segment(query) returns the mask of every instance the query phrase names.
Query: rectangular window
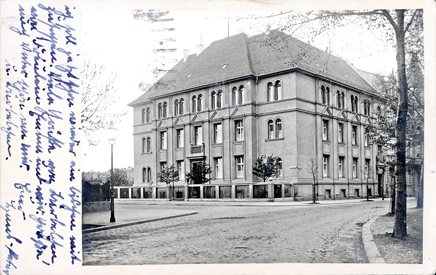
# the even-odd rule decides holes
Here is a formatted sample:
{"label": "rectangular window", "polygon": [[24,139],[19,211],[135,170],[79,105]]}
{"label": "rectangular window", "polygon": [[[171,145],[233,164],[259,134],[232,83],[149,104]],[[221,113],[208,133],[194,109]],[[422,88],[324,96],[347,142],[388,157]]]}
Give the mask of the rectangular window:
{"label": "rectangular window", "polygon": [[177,148],[184,148],[184,129],[177,129]]}
{"label": "rectangular window", "polygon": [[237,156],[236,158],[235,156],[236,164],[236,177],[239,178],[244,178],[244,163],[243,156]]}
{"label": "rectangular window", "polygon": [[243,120],[237,120],[239,121],[235,121],[235,140],[238,141],[244,141]]}
{"label": "rectangular window", "polygon": [[344,178],[344,157],[339,157],[338,172],[339,170],[339,178]]}
{"label": "rectangular window", "polygon": [[329,161],[329,156],[324,155],[323,158],[323,177],[328,177]]}
{"label": "rectangular window", "polygon": [[194,136],[195,140],[194,141],[195,145],[202,145],[203,141],[202,136],[202,126],[195,126],[194,129]]}
{"label": "rectangular window", "polygon": [[217,144],[221,144],[222,142],[222,124],[214,124],[214,142]]}
{"label": "rectangular window", "polygon": [[344,141],[344,124],[342,123],[338,123],[338,143],[343,143]]}
{"label": "rectangular window", "polygon": [[327,120],[323,120],[322,125],[322,129],[323,127],[322,131],[323,141],[328,141],[328,122]]}
{"label": "rectangular window", "polygon": [[364,143],[365,147],[368,147],[369,145],[369,137],[367,128],[365,128],[364,137]]}
{"label": "rectangular window", "polygon": [[161,172],[165,169],[166,165],[166,162],[161,162],[160,165],[160,172]]}
{"label": "rectangular window", "polygon": [[353,162],[352,173],[353,178],[357,178],[357,174],[358,160],[357,158],[353,158]]}
{"label": "rectangular window", "polygon": [[160,148],[163,149],[167,149],[167,133],[165,130],[164,132],[160,132],[160,142],[161,140]]}
{"label": "rectangular window", "polygon": [[184,161],[177,161],[177,169],[179,176],[179,180],[184,180],[185,178],[185,172]]}
{"label": "rectangular window", "polygon": [[222,179],[223,177],[223,168],[222,164],[223,166],[222,158],[215,158],[215,178],[218,179]]}
{"label": "rectangular window", "polygon": [[352,126],[352,145],[357,145],[357,126]]}

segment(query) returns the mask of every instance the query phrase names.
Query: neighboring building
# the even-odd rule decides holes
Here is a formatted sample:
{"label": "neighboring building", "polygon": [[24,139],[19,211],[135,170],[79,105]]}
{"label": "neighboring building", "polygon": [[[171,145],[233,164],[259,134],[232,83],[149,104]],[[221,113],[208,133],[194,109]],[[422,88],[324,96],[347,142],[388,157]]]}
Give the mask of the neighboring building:
{"label": "neighboring building", "polygon": [[[235,35],[215,42],[203,50],[201,44],[196,54],[188,55],[144,94],[128,105],[134,108],[134,186],[142,185],[141,198],[168,198],[167,184],[158,182],[158,174],[162,167],[174,165],[180,171],[180,181],[175,183],[177,198],[222,199],[256,198],[275,199],[289,198],[312,199],[312,176],[305,171],[311,158],[315,159],[318,167],[316,188],[318,199],[332,199],[366,197],[368,187],[369,196],[378,196],[384,188],[385,169],[384,160],[377,161],[378,146],[369,144],[365,130],[381,100],[376,90],[351,66],[341,59],[278,31],[249,37],[244,34]],[[262,155],[273,155],[281,158],[278,176],[266,183],[262,182],[252,174],[253,162]],[[205,162],[213,168],[212,179],[208,184],[187,183],[184,175],[199,162]]]}

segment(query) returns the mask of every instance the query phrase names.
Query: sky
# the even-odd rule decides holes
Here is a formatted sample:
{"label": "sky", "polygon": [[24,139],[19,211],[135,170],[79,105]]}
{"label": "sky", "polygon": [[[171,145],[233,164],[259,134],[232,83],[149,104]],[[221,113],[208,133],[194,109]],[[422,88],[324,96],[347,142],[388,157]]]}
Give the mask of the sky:
{"label": "sky", "polygon": [[[162,56],[153,52],[154,49],[163,47],[176,48],[176,52],[169,54],[164,58],[183,59],[183,50],[188,49],[190,54],[195,53],[197,45],[201,43],[205,48],[214,41],[242,32],[252,35],[263,31],[268,23],[273,29],[275,25],[274,19],[254,20],[235,20],[245,17],[247,13],[232,11],[206,11],[171,11],[165,18],[175,19],[156,26],[142,20],[135,20],[133,16],[133,10],[118,11],[86,11],[82,13],[82,57],[90,60],[96,64],[105,66],[106,73],[114,72],[117,76],[115,86],[119,99],[114,106],[118,110],[123,109],[128,112],[115,127],[118,129],[117,140],[114,146],[114,168],[133,167],[133,120],[132,109],[126,105],[144,93],[139,88],[139,83],[143,82],[151,84],[155,80],[152,73],[153,65]],[[376,36],[372,32],[350,25],[342,29],[317,36],[311,44],[323,50],[330,48],[331,54],[344,58],[359,69],[376,73],[390,73],[395,66],[395,53],[393,47]],[[94,133],[93,137],[99,141],[97,146],[89,146],[85,137],[82,137],[82,171],[107,171],[110,167],[110,148],[105,131],[101,130]],[[160,32],[155,30],[164,28],[176,28],[168,37],[168,32]],[[300,39],[308,43],[309,38],[295,34]],[[167,42],[166,38],[175,38],[175,42]]]}

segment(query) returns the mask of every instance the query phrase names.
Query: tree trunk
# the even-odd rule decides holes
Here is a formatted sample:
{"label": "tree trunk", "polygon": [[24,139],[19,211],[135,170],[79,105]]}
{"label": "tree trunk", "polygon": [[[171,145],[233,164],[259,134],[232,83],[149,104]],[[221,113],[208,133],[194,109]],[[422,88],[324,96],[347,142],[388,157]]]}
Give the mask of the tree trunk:
{"label": "tree trunk", "polygon": [[424,189],[423,183],[422,166],[421,167],[418,172],[418,195],[417,204],[417,208],[423,208],[423,199],[424,201],[423,194],[423,187]]}
{"label": "tree trunk", "polygon": [[397,74],[399,86],[398,91],[399,102],[396,129],[396,134],[397,142],[396,146],[397,166],[397,190],[394,231],[393,237],[398,238],[403,238],[407,236],[407,228],[406,209],[407,205],[406,190],[406,125],[408,109],[408,98],[406,72],[405,51],[404,10],[396,10],[397,16],[396,42],[397,52]]}

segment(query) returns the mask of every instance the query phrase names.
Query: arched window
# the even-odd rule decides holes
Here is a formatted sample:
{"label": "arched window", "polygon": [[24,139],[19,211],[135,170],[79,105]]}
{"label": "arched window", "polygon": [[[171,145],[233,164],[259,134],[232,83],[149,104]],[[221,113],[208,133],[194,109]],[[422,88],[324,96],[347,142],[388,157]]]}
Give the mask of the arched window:
{"label": "arched window", "polygon": [[146,122],[149,123],[150,122],[151,112],[150,108],[148,107],[146,111]]}
{"label": "arched window", "polygon": [[146,138],[142,138],[142,153],[145,153],[147,149]]}
{"label": "arched window", "polygon": [[201,93],[198,97],[197,104],[197,110],[198,112],[202,111],[202,96]]}
{"label": "arched window", "polygon": [[337,92],[337,106],[340,110],[341,109],[343,108],[341,102],[342,104],[341,99],[341,94],[338,90]]}
{"label": "arched window", "polygon": [[163,112],[162,117],[165,118],[167,117],[167,102],[164,102],[163,107]]}
{"label": "arched window", "polygon": [[345,107],[344,92],[343,92],[341,93],[340,94],[341,98],[340,103],[341,101],[341,105],[342,107],[340,108],[344,109]]}
{"label": "arched window", "polygon": [[366,110],[367,116],[370,116],[371,115],[370,112],[371,114],[370,109],[370,103],[371,102],[367,101],[367,112]]}
{"label": "arched window", "polygon": [[328,87],[326,87],[326,91],[325,93],[326,97],[325,95],[326,99],[325,104],[329,105],[330,101],[330,91]]}
{"label": "arched window", "polygon": [[145,124],[146,122],[146,110],[144,107],[142,110],[142,124]]}
{"label": "arched window", "polygon": [[180,99],[179,108],[179,115],[183,115],[184,111],[184,99],[182,98]]}
{"label": "arched window", "polygon": [[179,102],[177,98],[174,103],[174,116],[177,116],[179,113]]}
{"label": "arched window", "polygon": [[358,112],[358,99],[356,95],[354,98],[354,106],[355,104],[354,108],[356,113]]}
{"label": "arched window", "polygon": [[147,169],[147,182],[151,182],[151,169],[149,166]]}
{"label": "arched window", "polygon": [[276,126],[275,124],[276,132],[276,138],[283,138],[283,134],[282,123],[281,119],[276,119]]}
{"label": "arched window", "polygon": [[237,87],[233,87],[232,92],[232,106],[236,106],[236,101],[237,91]]}
{"label": "arched window", "polygon": [[277,170],[276,177],[278,178],[282,178],[283,176],[283,163],[281,158],[277,158]]}
{"label": "arched window", "polygon": [[151,152],[151,138],[149,137],[147,137],[147,141],[146,148],[147,152]]}
{"label": "arched window", "polygon": [[326,99],[326,91],[324,86],[322,84],[321,88],[321,92],[322,102],[324,104],[326,104],[327,100]]}
{"label": "arched window", "polygon": [[356,112],[355,107],[355,99],[354,95],[351,95],[351,101],[350,99],[351,103],[351,108],[352,110],[350,111],[355,112]]}
{"label": "arched window", "polygon": [[238,105],[239,105],[243,104],[244,100],[244,87],[242,84],[239,88],[238,93]]}
{"label": "arched window", "polygon": [[147,178],[146,172],[147,172],[146,168],[143,168],[142,171],[142,182],[145,182]]}
{"label": "arched window", "polygon": [[274,100],[273,94],[275,93],[273,92],[274,90],[273,84],[270,81],[267,86],[267,101],[270,102]]}
{"label": "arched window", "polygon": [[282,98],[282,86],[280,81],[276,81],[275,86],[275,100],[281,100]]}
{"label": "arched window", "polygon": [[214,90],[211,95],[211,109],[215,109],[216,107],[216,93]]}
{"label": "arched window", "polygon": [[380,123],[381,115],[381,110],[380,106],[377,106],[377,122]]}
{"label": "arched window", "polygon": [[158,106],[158,117],[159,119],[162,118],[162,103],[159,103]]}
{"label": "arched window", "polygon": [[197,104],[197,97],[194,95],[192,98],[192,112],[194,113],[196,112]]}
{"label": "arched window", "polygon": [[217,99],[216,104],[217,102],[217,108],[221,108],[222,106],[222,90],[219,90],[217,95]]}
{"label": "arched window", "polygon": [[274,123],[272,120],[269,120],[268,123],[268,139],[273,139],[275,138]]}

